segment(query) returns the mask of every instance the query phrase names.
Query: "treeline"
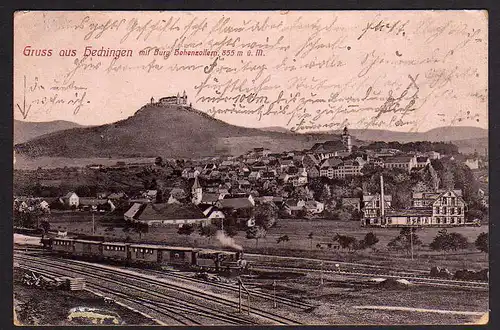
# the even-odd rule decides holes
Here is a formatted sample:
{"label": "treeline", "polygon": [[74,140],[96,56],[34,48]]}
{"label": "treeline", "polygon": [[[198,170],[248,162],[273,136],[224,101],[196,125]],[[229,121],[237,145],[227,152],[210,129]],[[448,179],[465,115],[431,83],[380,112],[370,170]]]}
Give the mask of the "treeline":
{"label": "treeline", "polygon": [[451,155],[458,154],[459,150],[457,146],[452,143],[448,142],[439,142],[421,141],[405,143],[401,143],[396,141],[386,142],[381,141],[377,141],[370,144],[366,146],[360,146],[359,149],[360,151],[369,150],[392,149],[396,149],[400,150],[404,152],[424,152],[435,151],[445,155]]}

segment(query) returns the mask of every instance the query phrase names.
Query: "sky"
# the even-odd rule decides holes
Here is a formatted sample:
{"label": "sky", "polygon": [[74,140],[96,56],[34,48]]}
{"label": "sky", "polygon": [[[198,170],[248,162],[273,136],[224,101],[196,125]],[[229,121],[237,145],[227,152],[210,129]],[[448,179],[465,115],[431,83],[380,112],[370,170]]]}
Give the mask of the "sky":
{"label": "sky", "polygon": [[97,125],[114,122],[129,117],[148,102],[185,91],[192,106],[228,123],[250,127],[282,126],[299,132],[337,129],[346,126],[353,128],[372,128],[420,132],[443,126],[465,126],[488,127],[487,76],[487,15],[485,11],[371,11],[167,12],[41,12],[17,12],[14,18],[14,119],[29,121],[67,120],[86,125]]}

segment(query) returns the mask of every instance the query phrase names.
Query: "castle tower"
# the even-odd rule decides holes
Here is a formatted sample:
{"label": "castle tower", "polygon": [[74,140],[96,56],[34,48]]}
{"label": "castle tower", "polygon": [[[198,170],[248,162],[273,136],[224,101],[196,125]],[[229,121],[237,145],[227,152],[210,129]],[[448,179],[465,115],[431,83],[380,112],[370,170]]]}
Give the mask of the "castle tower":
{"label": "castle tower", "polygon": [[182,104],[185,105],[187,104],[187,95],[185,89],[183,92],[182,100]]}
{"label": "castle tower", "polygon": [[347,127],[344,127],[342,135],[342,141],[349,153],[350,152],[352,151],[352,144],[351,137],[348,131]]}
{"label": "castle tower", "polygon": [[202,200],[202,188],[199,182],[198,177],[197,175],[195,178],[195,180],[191,190],[192,196],[192,203],[196,205],[200,204]]}

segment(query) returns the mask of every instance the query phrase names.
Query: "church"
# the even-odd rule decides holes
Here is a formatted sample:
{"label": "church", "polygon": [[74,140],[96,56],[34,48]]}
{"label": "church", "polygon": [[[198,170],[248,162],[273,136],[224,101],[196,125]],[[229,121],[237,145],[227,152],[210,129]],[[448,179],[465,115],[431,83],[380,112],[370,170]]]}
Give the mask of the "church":
{"label": "church", "polygon": [[326,141],[322,143],[316,143],[309,151],[314,154],[321,160],[322,160],[334,157],[344,157],[350,155],[352,151],[352,139],[347,127],[343,128],[343,132],[338,139]]}

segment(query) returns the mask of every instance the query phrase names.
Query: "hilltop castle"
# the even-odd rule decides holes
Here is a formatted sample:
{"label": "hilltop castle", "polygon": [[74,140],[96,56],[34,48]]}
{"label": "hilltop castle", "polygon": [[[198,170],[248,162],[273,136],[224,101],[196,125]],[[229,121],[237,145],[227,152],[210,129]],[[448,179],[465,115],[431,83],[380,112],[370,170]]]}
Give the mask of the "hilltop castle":
{"label": "hilltop castle", "polygon": [[177,96],[169,96],[160,98],[158,102],[155,102],[154,97],[151,97],[150,104],[153,105],[173,105],[188,106],[187,101],[187,96],[185,91],[184,91],[182,96],[178,93],[177,92]]}

